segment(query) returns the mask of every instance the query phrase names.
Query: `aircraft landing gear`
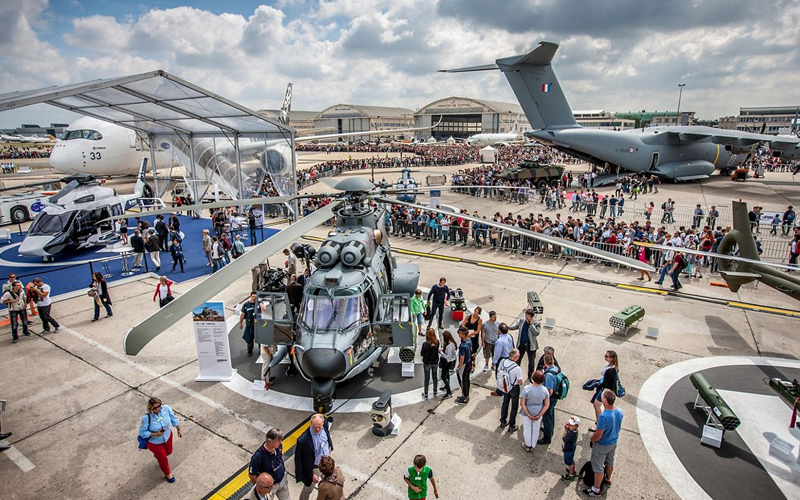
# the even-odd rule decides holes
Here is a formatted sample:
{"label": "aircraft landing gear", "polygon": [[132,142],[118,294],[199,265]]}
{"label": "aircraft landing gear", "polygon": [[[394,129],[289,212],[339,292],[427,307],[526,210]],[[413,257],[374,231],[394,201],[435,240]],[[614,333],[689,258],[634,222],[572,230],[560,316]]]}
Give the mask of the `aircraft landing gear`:
{"label": "aircraft landing gear", "polygon": [[331,412],[334,398],[335,382],[331,379],[312,379],[311,384],[311,389],[313,400],[314,412],[325,414]]}
{"label": "aircraft landing gear", "polygon": [[54,262],[54,257],[52,256],[43,256],[42,258],[42,262],[46,263],[50,262]]}

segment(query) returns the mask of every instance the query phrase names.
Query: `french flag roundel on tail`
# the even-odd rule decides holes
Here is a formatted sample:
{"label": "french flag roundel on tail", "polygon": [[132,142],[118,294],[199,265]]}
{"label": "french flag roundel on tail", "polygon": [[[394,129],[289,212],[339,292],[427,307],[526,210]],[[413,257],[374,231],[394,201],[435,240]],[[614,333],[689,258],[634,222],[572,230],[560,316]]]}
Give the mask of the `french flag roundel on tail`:
{"label": "french flag roundel on tail", "polygon": [[542,84],[542,92],[549,93],[551,89],[551,84],[547,83],[549,84]]}

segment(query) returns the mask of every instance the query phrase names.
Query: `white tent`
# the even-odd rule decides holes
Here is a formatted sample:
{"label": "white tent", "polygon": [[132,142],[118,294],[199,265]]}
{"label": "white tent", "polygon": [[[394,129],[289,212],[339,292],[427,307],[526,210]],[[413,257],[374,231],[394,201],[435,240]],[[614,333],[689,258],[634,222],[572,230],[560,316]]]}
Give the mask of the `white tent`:
{"label": "white tent", "polygon": [[495,163],[497,160],[496,155],[498,150],[490,146],[487,146],[479,150],[480,160],[481,163]]}

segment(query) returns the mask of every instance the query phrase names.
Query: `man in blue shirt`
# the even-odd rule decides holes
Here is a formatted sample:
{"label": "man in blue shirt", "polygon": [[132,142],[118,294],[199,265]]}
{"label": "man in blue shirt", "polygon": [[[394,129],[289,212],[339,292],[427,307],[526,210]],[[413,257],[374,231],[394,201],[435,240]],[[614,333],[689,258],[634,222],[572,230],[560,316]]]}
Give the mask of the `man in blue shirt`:
{"label": "man in blue shirt", "polygon": [[623,418],[622,411],[614,406],[617,395],[609,389],[605,389],[602,394],[602,402],[604,410],[600,415],[597,422],[597,429],[591,438],[592,453],[591,458],[592,469],[594,473],[594,485],[582,491],[590,497],[601,495],[601,485],[605,484],[611,486],[611,477],[613,472],[615,452]]}
{"label": "man in blue shirt", "polygon": [[275,482],[270,493],[280,500],[290,500],[290,494],[288,484],[288,479],[282,454],[282,432],[276,428],[271,428],[266,435],[266,439],[262,445],[252,456],[249,467],[249,475],[251,483],[255,485],[260,474],[268,473]]}
{"label": "man in blue shirt", "polygon": [[469,331],[463,326],[458,329],[458,334],[461,340],[458,351],[457,366],[457,374],[460,387],[463,395],[455,399],[455,403],[462,404],[467,404],[469,401],[470,377],[472,370],[472,348],[471,340],[467,338]]}
{"label": "man in blue shirt", "polygon": [[300,496],[300,500],[308,500],[314,489],[314,485],[320,481],[320,476],[315,472],[318,468],[319,461],[322,456],[329,456],[333,449],[333,445],[329,429],[329,424],[324,415],[317,413],[310,418],[310,427],[298,439],[295,451],[295,473],[297,482],[302,482],[303,486]]}

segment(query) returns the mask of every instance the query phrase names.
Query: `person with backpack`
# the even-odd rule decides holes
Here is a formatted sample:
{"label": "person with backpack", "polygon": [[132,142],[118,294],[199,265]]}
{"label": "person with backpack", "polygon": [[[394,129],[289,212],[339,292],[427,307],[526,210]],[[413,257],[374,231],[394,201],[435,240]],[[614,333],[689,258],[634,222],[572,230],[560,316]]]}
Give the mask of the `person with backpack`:
{"label": "person with backpack", "polygon": [[171,407],[164,405],[159,398],[153,397],[148,400],[147,407],[147,413],[141,420],[138,435],[140,439],[140,447],[143,440],[146,444],[146,449],[150,450],[156,458],[160,468],[167,482],[174,483],[175,478],[170,469],[168,457],[172,453],[173,443],[170,426],[175,427],[179,438],[183,438],[180,424]]}
{"label": "person with backpack", "polygon": [[231,252],[232,258],[236,259],[242,256],[246,252],[244,244],[241,240],[241,235],[236,235],[234,243]]}
{"label": "person with backpack", "polygon": [[784,213],[782,219],[782,235],[788,235],[789,231],[793,224],[795,219],[796,215],[795,211],[793,210],[793,206],[788,206],[787,210]]}
{"label": "person with backpack", "polygon": [[555,366],[553,356],[548,353],[544,355],[545,375],[545,381],[544,385],[548,392],[549,396],[549,406],[542,419],[542,426],[543,434],[542,438],[538,440],[537,444],[542,445],[547,445],[551,443],[552,437],[554,432],[555,416],[554,411],[558,400],[566,397],[566,392],[564,384],[568,387],[568,382],[565,382],[566,378],[559,367]]}
{"label": "person with backpack", "polygon": [[674,291],[678,291],[682,286],[679,280],[680,274],[686,269],[688,265],[687,260],[683,253],[684,252],[676,251],[673,261],[673,264],[669,272],[673,282],[673,286],[671,287]]}
{"label": "person with backpack", "polygon": [[[500,427],[504,428],[508,425],[508,433],[516,432],[519,428],[516,424],[516,416],[519,408],[520,392],[520,384],[522,381],[522,371],[517,362],[520,356],[519,349],[512,349],[508,357],[499,361],[497,365],[497,383],[498,387],[497,392],[503,393],[503,400],[501,408],[500,423]],[[509,416],[509,404],[511,404],[511,410]]]}

